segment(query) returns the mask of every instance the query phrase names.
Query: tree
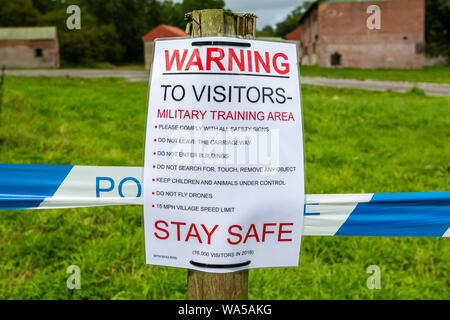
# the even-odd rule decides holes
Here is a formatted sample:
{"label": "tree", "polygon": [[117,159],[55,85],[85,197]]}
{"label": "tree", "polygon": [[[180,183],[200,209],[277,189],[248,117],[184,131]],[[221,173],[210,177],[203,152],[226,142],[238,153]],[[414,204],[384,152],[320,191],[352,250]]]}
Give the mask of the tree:
{"label": "tree", "polygon": [[190,12],[194,10],[209,9],[223,9],[225,4],[224,0],[183,0],[182,4],[182,8],[183,14]]}
{"label": "tree", "polygon": [[306,1],[305,2],[298,6],[286,17],[284,21],[281,22],[276,25],[276,35],[282,37],[284,36],[295,29],[299,26],[299,21],[303,15],[307,10],[313,3],[314,2]]}
{"label": "tree", "polygon": [[35,9],[31,0],[0,0],[0,26],[6,27],[7,26],[32,26],[36,24],[38,20],[39,15],[39,11]]}
{"label": "tree", "polygon": [[276,36],[275,31],[270,25],[266,25],[263,29],[259,30],[256,31],[256,36],[259,37],[272,37]]}
{"label": "tree", "polygon": [[160,11],[161,15],[161,19],[164,24],[175,26],[180,28],[184,30],[186,25],[184,18],[184,14],[183,10],[182,3],[175,3],[170,0],[166,0],[160,3],[161,9]]}
{"label": "tree", "polygon": [[51,11],[63,8],[65,8],[70,4],[78,4],[78,1],[76,0],[75,1],[71,0],[69,4],[64,0],[32,0],[33,5],[35,9],[37,9],[40,13],[44,14]]}
{"label": "tree", "polygon": [[82,10],[84,9],[96,17],[99,25],[114,25],[119,37],[119,41],[125,49],[125,54],[127,61],[137,61],[143,59],[143,46],[141,38],[148,30],[162,23],[161,11],[161,7],[159,2],[155,0],[94,0],[82,0]]}
{"label": "tree", "polygon": [[62,63],[72,65],[77,65],[94,66],[96,62],[102,62],[106,61],[114,63],[119,63],[123,61],[124,54],[125,50],[122,46],[114,25],[110,24],[100,25],[95,17],[87,12],[82,13],[82,28],[79,30],[69,30],[66,25],[66,20],[68,16],[65,8],[51,11],[39,17],[39,25],[53,25],[57,27],[60,47],[60,51]]}
{"label": "tree", "polygon": [[447,0],[426,0],[426,24],[425,28],[426,48],[426,54],[430,56],[437,56],[441,55],[450,58],[450,2]]}

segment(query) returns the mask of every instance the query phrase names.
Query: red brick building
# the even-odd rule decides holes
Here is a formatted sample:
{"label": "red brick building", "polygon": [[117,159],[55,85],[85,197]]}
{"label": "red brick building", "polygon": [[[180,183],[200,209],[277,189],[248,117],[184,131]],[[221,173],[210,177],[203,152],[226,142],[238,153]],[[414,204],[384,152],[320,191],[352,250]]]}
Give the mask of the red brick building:
{"label": "red brick building", "polygon": [[59,67],[60,60],[59,53],[59,47],[56,27],[13,27],[9,28],[0,28],[0,66],[5,65],[8,67]]}
{"label": "red brick building", "polygon": [[[302,31],[301,40],[301,63],[306,65],[317,64],[323,67],[335,66],[373,69],[374,68],[402,68],[406,69],[423,68],[424,62],[425,0],[355,1],[323,0],[314,3],[301,18],[300,27]],[[373,5],[379,6],[379,28],[369,28],[367,22],[374,14],[367,8]]]}
{"label": "red brick building", "polygon": [[295,41],[300,40],[301,40],[301,28],[300,26],[298,27],[283,37],[287,40]]}
{"label": "red brick building", "polygon": [[298,59],[298,61],[301,61],[301,52],[300,48],[301,40],[301,28],[300,26],[298,27],[283,37],[287,40],[294,41],[295,41],[297,45]]}
{"label": "red brick building", "polygon": [[156,27],[143,36],[142,35],[142,39],[144,43],[144,48],[145,68],[150,69],[152,63],[154,48],[154,40],[158,38],[169,38],[173,37],[188,36],[185,32],[179,28],[172,26],[161,24]]}

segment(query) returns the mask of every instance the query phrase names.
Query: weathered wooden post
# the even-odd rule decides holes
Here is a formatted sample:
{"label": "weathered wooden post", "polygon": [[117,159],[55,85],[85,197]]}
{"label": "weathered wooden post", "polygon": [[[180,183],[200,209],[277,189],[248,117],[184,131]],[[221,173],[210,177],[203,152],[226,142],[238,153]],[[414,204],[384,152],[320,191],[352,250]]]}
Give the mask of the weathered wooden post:
{"label": "weathered wooden post", "polygon": [[[184,16],[187,21],[186,32],[192,36],[196,37],[217,36],[239,36],[250,39],[255,37],[256,25],[256,15],[247,13],[234,13],[220,9],[207,9],[190,12]],[[248,298],[248,278],[249,274],[248,270],[231,273],[219,274],[189,270],[187,282],[187,299],[194,300],[242,300]]]}

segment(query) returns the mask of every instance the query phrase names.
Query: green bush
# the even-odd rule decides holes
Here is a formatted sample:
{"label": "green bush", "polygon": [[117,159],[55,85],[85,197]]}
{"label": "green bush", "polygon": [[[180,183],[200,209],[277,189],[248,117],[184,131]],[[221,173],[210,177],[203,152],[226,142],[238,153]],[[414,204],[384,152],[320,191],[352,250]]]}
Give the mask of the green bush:
{"label": "green bush", "polygon": [[66,20],[68,16],[64,8],[47,13],[39,18],[39,25],[53,25],[57,26],[62,64],[69,65],[80,65],[88,67],[93,67],[98,62],[109,61],[107,62],[116,63],[122,61],[124,54],[124,48],[120,43],[119,38],[114,25],[99,25],[95,17],[87,13],[82,14],[82,25],[81,29],[69,30],[66,25]]}

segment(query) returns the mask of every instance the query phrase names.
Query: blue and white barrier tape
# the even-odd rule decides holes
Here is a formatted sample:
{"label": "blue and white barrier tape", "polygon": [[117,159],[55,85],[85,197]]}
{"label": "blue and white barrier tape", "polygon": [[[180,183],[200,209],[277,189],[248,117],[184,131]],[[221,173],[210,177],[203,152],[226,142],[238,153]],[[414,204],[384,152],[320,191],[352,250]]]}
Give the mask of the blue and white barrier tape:
{"label": "blue and white barrier tape", "polygon": [[[306,195],[306,207],[304,221],[304,235],[375,236],[405,236],[450,237],[450,191],[440,192],[345,194]],[[0,209],[39,209],[62,208],[114,205],[143,205],[142,187],[143,167],[115,167],[36,165],[18,165],[0,164]]]}

